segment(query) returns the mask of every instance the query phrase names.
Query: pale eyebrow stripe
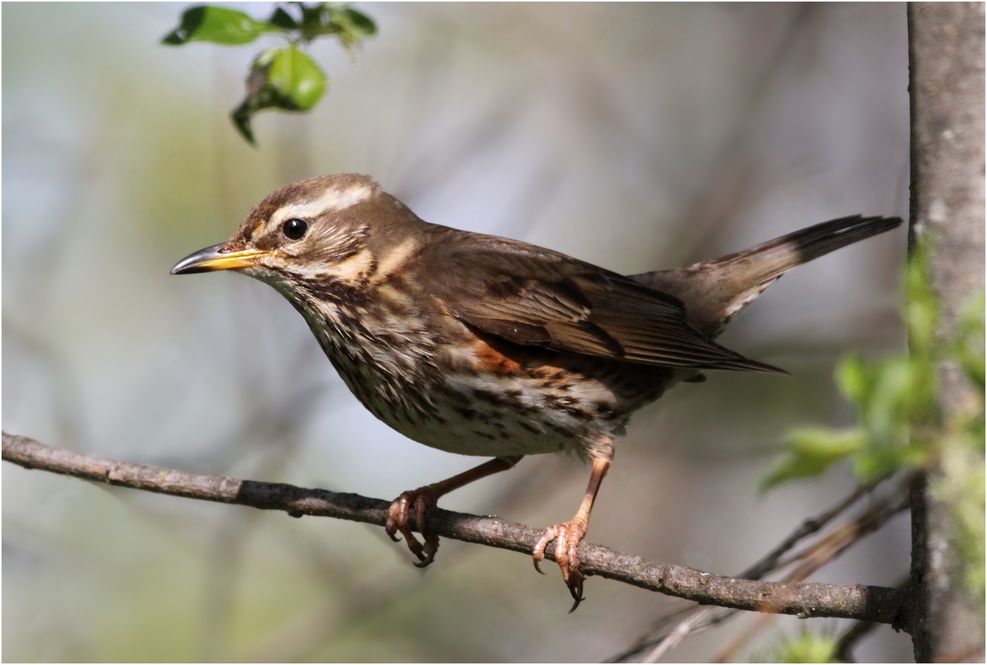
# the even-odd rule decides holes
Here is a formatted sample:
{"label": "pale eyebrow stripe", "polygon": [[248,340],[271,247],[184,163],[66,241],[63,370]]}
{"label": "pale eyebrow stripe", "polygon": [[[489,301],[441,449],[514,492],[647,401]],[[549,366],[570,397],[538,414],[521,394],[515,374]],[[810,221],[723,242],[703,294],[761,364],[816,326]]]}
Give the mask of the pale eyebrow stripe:
{"label": "pale eyebrow stripe", "polygon": [[314,218],[331,211],[340,211],[357,204],[369,198],[374,190],[368,185],[362,184],[349,187],[343,190],[330,189],[317,199],[303,203],[290,205],[282,207],[271,216],[271,223],[279,223],[283,220],[293,217],[308,219]]}

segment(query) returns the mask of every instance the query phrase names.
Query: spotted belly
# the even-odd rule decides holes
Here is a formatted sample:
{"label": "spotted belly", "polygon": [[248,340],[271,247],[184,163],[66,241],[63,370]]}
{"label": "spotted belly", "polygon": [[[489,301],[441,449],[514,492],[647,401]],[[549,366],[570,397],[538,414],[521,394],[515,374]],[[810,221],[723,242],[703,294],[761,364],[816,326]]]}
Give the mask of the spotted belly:
{"label": "spotted belly", "polygon": [[582,458],[592,457],[597,450],[611,446],[614,439],[624,433],[627,421],[634,410],[659,396],[674,377],[670,370],[597,362],[593,359],[563,355],[479,340],[465,350],[447,351],[459,357],[445,358],[441,364],[449,368],[431,394],[437,411],[434,417],[408,423],[388,422],[391,426],[413,439],[429,446],[460,454],[492,456],[523,455],[563,452]]}
{"label": "spotted belly", "polygon": [[481,456],[509,456],[563,452],[585,459],[610,446],[615,438],[623,434],[630,414],[642,405],[657,398],[675,378],[671,370],[558,353],[470,335],[461,343],[439,343],[425,338],[421,331],[399,331],[381,326],[368,326],[366,321],[350,322],[346,329],[359,332],[349,338],[339,335],[335,326],[313,326],[322,347],[351,391],[371,413],[394,429],[420,443],[449,452]]}
{"label": "spotted belly", "polygon": [[505,377],[494,379],[468,374],[450,374],[436,390],[437,413],[414,422],[392,422],[388,424],[411,438],[432,447],[459,454],[493,456],[523,455],[564,452],[583,457],[590,455],[593,447],[622,433],[626,419],[614,413],[611,397],[604,386],[582,386],[580,396],[545,389],[544,382],[536,377]]}

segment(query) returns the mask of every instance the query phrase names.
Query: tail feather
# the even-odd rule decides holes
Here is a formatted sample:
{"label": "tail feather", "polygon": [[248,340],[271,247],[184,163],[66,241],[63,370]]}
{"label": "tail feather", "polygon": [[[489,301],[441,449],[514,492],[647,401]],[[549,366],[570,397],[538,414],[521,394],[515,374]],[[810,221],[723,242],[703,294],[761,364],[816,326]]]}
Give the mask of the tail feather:
{"label": "tail feather", "polygon": [[856,215],[824,222],[793,232],[739,252],[679,269],[654,272],[631,276],[636,281],[675,296],[684,302],[693,325],[711,337],[718,335],[732,318],[756,298],[772,283],[790,269],[848,245],[900,226],[902,219],[895,217],[864,217]]}
{"label": "tail feather", "polygon": [[843,247],[895,228],[903,222],[900,218],[876,217],[864,217],[857,215],[820,223],[785,235],[740,252],[735,253],[701,264],[709,269],[725,266],[730,270],[733,265],[750,261],[749,270],[744,270],[744,278],[754,283],[770,282],[791,269]]}

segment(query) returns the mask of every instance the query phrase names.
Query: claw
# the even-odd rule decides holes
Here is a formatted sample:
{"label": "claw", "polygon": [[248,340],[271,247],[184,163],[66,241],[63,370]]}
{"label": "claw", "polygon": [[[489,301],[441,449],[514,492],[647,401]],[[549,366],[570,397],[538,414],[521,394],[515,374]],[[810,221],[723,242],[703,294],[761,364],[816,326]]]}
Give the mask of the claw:
{"label": "claw", "polygon": [[414,563],[415,567],[423,568],[431,564],[434,560],[438,547],[438,536],[434,537],[426,537],[425,543],[420,557],[420,561]]}
{"label": "claw", "polygon": [[[583,601],[584,597],[580,596],[580,597],[575,599],[573,604],[568,612],[570,614],[574,612],[578,607],[581,603]],[[581,591],[580,589],[580,593],[581,595]]]}
{"label": "claw", "polygon": [[559,567],[566,585],[575,602],[569,612],[574,611],[583,600],[583,585],[584,577],[580,570],[580,564],[577,552],[579,544],[586,532],[586,524],[578,519],[552,526],[547,528],[532,550],[532,556],[535,569],[541,574],[539,562],[545,559],[545,551],[548,545],[554,540],[556,544],[554,550],[554,558]]}

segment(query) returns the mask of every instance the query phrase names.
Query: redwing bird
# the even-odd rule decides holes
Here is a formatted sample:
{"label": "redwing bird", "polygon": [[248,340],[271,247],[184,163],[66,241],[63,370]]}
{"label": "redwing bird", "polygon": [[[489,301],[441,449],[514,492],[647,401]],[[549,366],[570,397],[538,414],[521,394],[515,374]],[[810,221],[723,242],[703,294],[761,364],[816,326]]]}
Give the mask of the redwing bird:
{"label": "redwing bird", "polygon": [[899,225],[899,218],[849,216],[811,226],[741,252],[677,269],[625,276],[548,249],[505,238],[462,231],[425,222],[368,177],[350,174],[318,177],[291,184],[269,195],[250,211],[231,240],[191,254],[174,265],[173,274],[234,269],[272,285],[298,309],[349,389],[373,415],[413,440],[449,452],[494,458],[448,479],[403,493],[391,504],[386,530],[394,540],[400,532],[421,566],[435,558],[439,538],[426,529],[425,513],[441,496],[472,481],[513,467],[524,455],[565,452],[592,462],[589,485],[574,518],[547,528],[532,552],[536,568],[553,539],[555,560],[577,605],[584,585],[576,549],[586,532],[593,504],[630,415],[679,381],[702,380],[704,370],[782,371],[715,343],[727,323],[788,269]]}

